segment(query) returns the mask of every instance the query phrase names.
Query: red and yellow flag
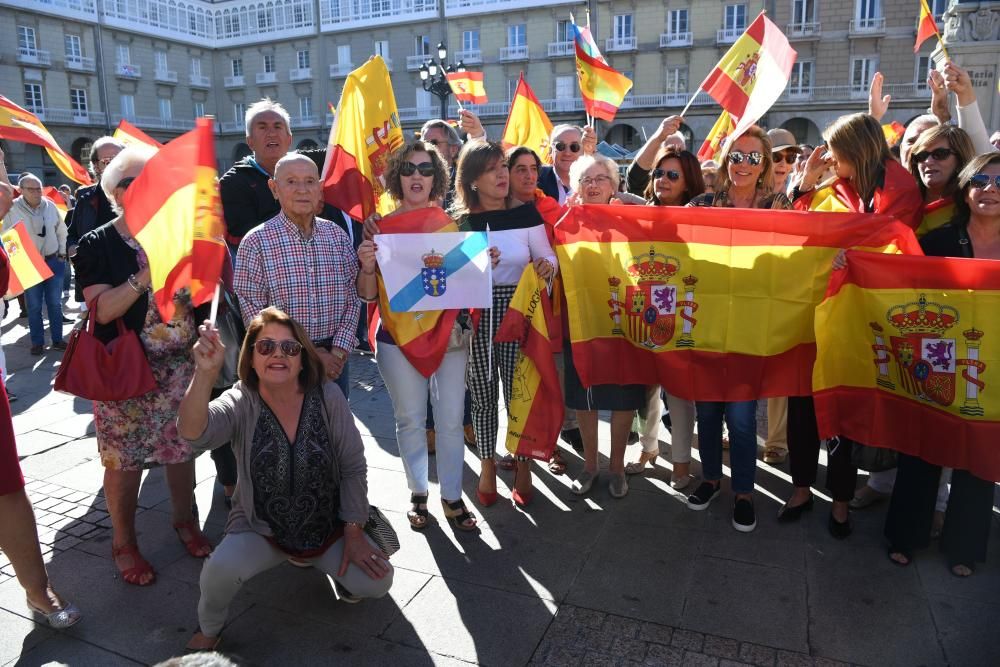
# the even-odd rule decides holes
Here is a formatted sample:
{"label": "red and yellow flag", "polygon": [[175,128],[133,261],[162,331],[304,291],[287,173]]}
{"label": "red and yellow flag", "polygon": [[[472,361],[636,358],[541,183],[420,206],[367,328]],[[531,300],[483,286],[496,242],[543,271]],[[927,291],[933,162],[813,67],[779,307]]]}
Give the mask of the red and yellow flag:
{"label": "red and yellow flag", "polygon": [[669,393],[689,400],[734,401],[766,397],[810,395],[815,346],[813,312],[825,292],[834,256],[843,248],[861,247],[878,252],[921,252],[911,229],[884,216],[742,209],[736,217],[732,209],[587,205],[571,207],[555,230],[561,274],[564,282],[574,363],[585,386],[600,384],[661,384]]}
{"label": "red and yellow flag", "polygon": [[498,342],[519,342],[508,411],[507,450],[513,454],[547,461],[552,457],[563,421],[563,399],[550,341],[552,332],[549,327],[554,323],[551,299],[546,282],[538,277],[533,265],[529,263],[523,272],[504,318],[494,339]]}
{"label": "red and yellow flag", "polygon": [[525,146],[532,149],[545,164],[552,164],[548,145],[553,126],[534,93],[524,78],[523,72],[521,72],[502,137],[502,143],[505,149],[515,146]]}
{"label": "red and yellow flag", "polygon": [[2,234],[2,243],[9,260],[10,273],[7,291],[3,298],[13,298],[19,296],[27,289],[36,285],[53,276],[53,273],[44,260],[27,232],[24,222],[17,222],[12,228]]}
{"label": "red and yellow flag", "polygon": [[60,221],[64,221],[66,215],[68,211],[68,205],[59,190],[53,186],[45,186],[43,189],[43,196],[54,204],[57,209]]}
{"label": "red and yellow flag", "polygon": [[947,197],[932,202],[925,205],[922,219],[919,226],[916,231],[916,235],[918,239],[930,232],[950,222],[955,212],[955,205],[953,197]]}
{"label": "red and yellow flag", "polygon": [[182,288],[190,288],[193,304],[197,306],[212,300],[221,275],[226,251],[221,204],[218,190],[212,118],[198,118],[195,129],[171,141],[150,159],[124,195],[125,221],[130,231],[146,252],[149,262],[155,301],[165,322],[174,316],[174,294]]}
{"label": "red and yellow flag", "polygon": [[867,445],[894,449],[942,466],[966,470],[983,479],[1000,482],[1000,394],[987,387],[989,375],[1000,367],[1000,261],[970,259],[890,256],[848,252],[846,269],[833,273],[825,298],[816,311],[817,358],[813,377],[816,412],[821,437],[843,435]]}
{"label": "red and yellow flag", "polygon": [[914,53],[918,52],[923,42],[932,37],[937,37],[939,41],[941,40],[935,19],[927,4],[926,0],[920,0],[920,9],[916,34],[914,49]]}
{"label": "red and yellow flag", "polygon": [[723,110],[719,117],[713,126],[698,152],[697,156],[701,161],[710,160],[715,160],[721,162],[721,156],[722,148],[727,138],[731,135],[735,128],[735,123],[731,114],[727,111]]}
{"label": "red and yellow flag", "polygon": [[488,100],[484,85],[484,74],[481,72],[464,71],[466,72],[459,72],[447,73],[446,77],[453,93],[458,101],[474,104],[486,104]]}
{"label": "red and yellow flag", "polygon": [[903,135],[905,132],[905,127],[897,121],[892,121],[891,123],[882,125],[882,129],[888,145],[891,147],[895,146],[901,140]]}
{"label": "red and yellow flag", "polygon": [[120,141],[127,146],[149,146],[158,149],[163,147],[163,144],[157,141],[124,119],[122,119],[113,134],[114,138]]}
{"label": "red and yellow flag", "polygon": [[389,73],[381,56],[375,56],[348,75],[334,119],[322,175],[325,200],[357,220],[364,220],[375,210],[385,216],[394,209],[396,205],[386,190],[383,176],[389,155],[404,142]]}
{"label": "red and yellow flag", "polygon": [[70,179],[83,185],[93,184],[89,172],[62,149],[51,134],[34,114],[20,107],[0,94],[0,137],[8,140],[42,146],[60,171]]}
{"label": "red and yellow flag", "polygon": [[625,96],[632,87],[632,81],[611,67],[603,57],[594,42],[588,28],[580,28],[572,20],[570,24],[574,34],[576,62],[579,85],[586,113],[592,117],[612,121]]}

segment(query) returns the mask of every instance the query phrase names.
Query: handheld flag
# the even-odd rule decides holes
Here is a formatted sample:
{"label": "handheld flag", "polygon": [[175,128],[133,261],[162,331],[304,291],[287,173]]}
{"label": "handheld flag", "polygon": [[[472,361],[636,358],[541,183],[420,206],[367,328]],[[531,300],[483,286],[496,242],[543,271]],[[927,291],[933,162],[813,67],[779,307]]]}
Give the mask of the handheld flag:
{"label": "handheld flag", "polygon": [[4,249],[9,257],[10,274],[7,292],[3,298],[13,298],[19,296],[27,289],[36,285],[53,276],[53,273],[44,260],[29,235],[23,222],[19,222],[1,236]]}
{"label": "handheld flag", "polygon": [[331,129],[326,160],[322,173],[325,200],[357,220],[364,220],[375,210],[385,216],[394,209],[395,205],[385,187],[383,177],[388,157],[395,149],[403,145],[404,141],[389,73],[381,56],[376,56],[349,74],[345,83]]}
{"label": "handheld flag", "polygon": [[945,54],[944,48],[936,23],[935,19],[927,4],[926,0],[920,0],[920,9],[914,48],[914,53],[918,52],[922,44],[928,39],[936,36]]}
{"label": "handheld flag", "polygon": [[472,104],[486,104],[488,100],[484,85],[484,76],[482,72],[474,72],[467,71],[463,72],[454,72],[446,74],[449,85],[457,100]]}
{"label": "handheld flag", "polygon": [[124,119],[122,119],[112,136],[127,146],[150,146],[157,149],[162,148],[163,144],[157,141]]}
{"label": "handheld flag", "polygon": [[590,33],[589,28],[581,28],[571,21],[570,25],[574,33],[577,72],[579,85],[586,113],[592,117],[612,121],[625,96],[632,87],[632,81],[608,65],[599,50]]}
{"label": "handheld flag", "polygon": [[735,128],[735,123],[731,114],[727,111],[723,110],[719,117],[713,126],[697,154],[698,159],[702,161],[713,159],[720,162],[722,148],[727,138],[731,135]]}
{"label": "handheld flag", "polygon": [[548,144],[553,125],[521,72],[502,137],[502,143],[505,149],[522,145],[532,149],[545,164],[552,164]]}
{"label": "handheld flag", "polygon": [[902,138],[905,131],[905,127],[897,121],[893,121],[889,124],[883,124],[882,128],[887,144],[891,147],[895,146]]}
{"label": "handheld flag", "polygon": [[212,118],[198,118],[195,129],[173,140],[161,149],[148,161],[140,174],[129,187],[124,196],[125,221],[131,233],[144,249],[149,260],[155,301],[164,321],[169,321],[174,315],[173,297],[178,290],[189,286],[193,304],[197,306],[212,300],[221,274],[227,249],[224,241],[221,202],[218,191]]}
{"label": "handheld flag", "polygon": [[60,221],[64,221],[68,211],[68,207],[66,202],[59,190],[53,186],[47,186],[43,188],[43,196],[50,201],[51,201],[58,211]]}
{"label": "handheld flag", "polygon": [[88,171],[61,148],[51,134],[34,114],[20,107],[0,94],[0,138],[44,147],[46,151],[57,167],[63,174],[72,180],[83,185],[91,185],[93,182]]}

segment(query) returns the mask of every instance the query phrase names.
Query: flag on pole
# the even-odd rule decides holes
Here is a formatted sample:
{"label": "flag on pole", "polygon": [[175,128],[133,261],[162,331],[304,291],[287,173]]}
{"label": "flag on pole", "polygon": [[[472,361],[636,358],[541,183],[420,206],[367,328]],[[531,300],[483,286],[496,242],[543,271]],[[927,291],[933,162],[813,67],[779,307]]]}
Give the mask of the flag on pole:
{"label": "flag on pole", "polygon": [[127,146],[150,146],[158,149],[163,147],[163,144],[157,141],[124,119],[122,119],[113,134],[114,138],[120,141]]}
{"label": "flag on pole", "polygon": [[4,249],[8,255],[10,272],[7,292],[3,298],[13,298],[19,296],[27,289],[36,285],[53,276],[53,273],[44,260],[27,232],[24,222],[19,222],[1,236]]}
{"label": "flag on pole", "polygon": [[68,206],[65,200],[59,190],[53,186],[45,186],[43,189],[43,196],[50,201],[56,208],[58,212],[60,221],[64,221],[68,210]]}
{"label": "flag on pole", "polygon": [[198,118],[195,129],[173,140],[151,157],[124,195],[125,221],[131,233],[144,249],[149,260],[154,298],[164,321],[169,321],[174,315],[173,297],[178,290],[188,287],[195,306],[211,301],[222,272],[226,251],[221,204],[218,190],[212,118]]}
{"label": "flag on pole", "polygon": [[348,75],[334,118],[329,140],[326,160],[322,173],[325,200],[357,220],[364,220],[374,211],[385,215],[394,210],[395,204],[386,190],[383,177],[388,157],[395,149],[403,145],[404,141],[389,73],[381,56],[377,55]]}
{"label": "flag on pole", "polygon": [[891,147],[895,146],[902,138],[906,127],[897,121],[892,121],[891,123],[882,125],[882,129],[888,145]]}
{"label": "flag on pole", "polygon": [[35,115],[17,105],[0,94],[0,138],[18,142],[42,146],[60,171],[70,179],[83,185],[91,185],[93,182],[88,171],[65,152],[58,144],[55,139]]}
{"label": "flag on pole", "polygon": [[455,72],[447,73],[446,76],[452,91],[458,101],[474,104],[486,104],[488,100],[484,85],[484,76],[482,72],[476,72],[466,71],[464,72]]}
{"label": "flag on pole", "polygon": [[592,117],[612,121],[625,96],[632,87],[632,81],[611,67],[601,54],[588,28],[578,26],[571,20],[570,26],[574,33],[576,61],[579,85],[586,113]]}
{"label": "flag on pole", "polygon": [[939,43],[941,39],[936,23],[935,19],[927,4],[926,0],[920,0],[920,8],[914,49],[914,53],[918,52],[922,44],[928,39],[937,36]]}
{"label": "flag on pole", "polygon": [[562,392],[550,343],[550,325],[553,321],[551,298],[545,281],[539,278],[533,265],[529,263],[524,270],[504,318],[494,338],[495,342],[518,342],[519,346],[513,374],[513,383],[508,411],[508,427],[506,437],[506,448],[510,453],[546,461],[552,457],[564,418]]}
{"label": "flag on pole", "polygon": [[709,160],[721,161],[721,154],[722,148],[727,138],[731,135],[735,128],[734,120],[731,114],[727,111],[723,110],[719,117],[713,126],[697,154],[698,159],[702,161]]}
{"label": "flag on pole", "polygon": [[553,125],[521,72],[502,137],[502,143],[505,149],[515,146],[525,146],[532,149],[546,165],[552,163],[548,144]]}

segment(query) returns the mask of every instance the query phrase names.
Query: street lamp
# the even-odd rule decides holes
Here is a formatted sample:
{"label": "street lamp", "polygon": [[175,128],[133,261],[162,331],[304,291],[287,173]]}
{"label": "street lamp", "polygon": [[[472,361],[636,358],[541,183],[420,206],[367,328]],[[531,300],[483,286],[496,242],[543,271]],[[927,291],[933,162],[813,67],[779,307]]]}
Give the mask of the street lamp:
{"label": "street lamp", "polygon": [[464,64],[461,60],[456,64],[445,64],[448,54],[447,49],[443,43],[438,43],[437,48],[438,60],[430,59],[420,66],[419,72],[422,88],[438,97],[440,102],[440,119],[445,120],[447,116],[447,104],[451,89],[446,77],[447,73],[467,71]]}

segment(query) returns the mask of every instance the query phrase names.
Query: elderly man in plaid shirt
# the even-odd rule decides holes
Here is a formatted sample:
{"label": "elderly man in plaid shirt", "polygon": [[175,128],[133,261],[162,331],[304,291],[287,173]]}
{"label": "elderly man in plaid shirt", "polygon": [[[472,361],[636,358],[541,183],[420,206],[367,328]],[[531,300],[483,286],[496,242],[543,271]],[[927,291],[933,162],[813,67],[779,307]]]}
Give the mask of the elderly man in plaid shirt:
{"label": "elderly man in plaid shirt", "polygon": [[274,306],[287,313],[304,327],[319,351],[329,377],[337,382],[344,394],[348,395],[348,353],[356,343],[355,335],[360,309],[356,285],[359,264],[349,236],[333,222],[315,216],[322,199],[322,186],[316,164],[306,156],[290,153],[278,161],[269,185],[281,208],[278,215],[248,232],[239,246],[234,281],[244,320],[248,323],[263,307]]}

